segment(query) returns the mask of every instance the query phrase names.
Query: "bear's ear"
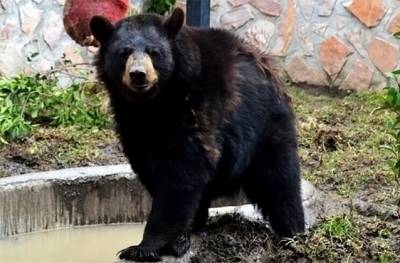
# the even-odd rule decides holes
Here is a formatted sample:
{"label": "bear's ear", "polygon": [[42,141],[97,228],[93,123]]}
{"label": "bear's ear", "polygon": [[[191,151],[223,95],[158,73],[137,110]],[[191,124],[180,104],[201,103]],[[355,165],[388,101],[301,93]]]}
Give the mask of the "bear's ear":
{"label": "bear's ear", "polygon": [[180,8],[175,8],[172,14],[167,19],[164,24],[169,36],[174,37],[177,35],[181,28],[184,22],[185,15],[183,10]]}
{"label": "bear's ear", "polygon": [[110,21],[106,18],[102,16],[93,16],[90,22],[90,28],[91,32],[95,39],[101,43],[102,44],[108,40],[110,38],[112,33],[114,29],[114,27]]}

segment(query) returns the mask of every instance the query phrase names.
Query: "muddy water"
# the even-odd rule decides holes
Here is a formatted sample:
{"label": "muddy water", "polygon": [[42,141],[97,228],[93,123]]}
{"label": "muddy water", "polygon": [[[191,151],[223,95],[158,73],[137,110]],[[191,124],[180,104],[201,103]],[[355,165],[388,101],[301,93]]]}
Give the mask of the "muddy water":
{"label": "muddy water", "polygon": [[0,240],[0,262],[3,263],[99,263],[111,263],[117,261],[116,253],[121,249],[131,245],[139,243],[142,237],[144,225],[140,224],[125,224],[123,225],[114,225],[76,228],[42,232],[23,235],[6,239]]}

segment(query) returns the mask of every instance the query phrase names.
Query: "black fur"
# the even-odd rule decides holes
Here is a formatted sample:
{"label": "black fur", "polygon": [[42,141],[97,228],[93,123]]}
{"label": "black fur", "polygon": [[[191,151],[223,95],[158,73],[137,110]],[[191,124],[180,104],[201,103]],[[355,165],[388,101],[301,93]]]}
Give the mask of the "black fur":
{"label": "black fur", "polygon": [[[304,230],[304,218],[300,192],[300,176],[294,120],[289,101],[263,60],[245,46],[232,34],[221,30],[192,28],[184,26],[179,30],[179,19],[173,18],[174,27],[170,28],[163,18],[153,15],[141,15],[124,19],[116,25],[110,38],[102,43],[96,63],[99,76],[108,89],[119,135],[125,152],[134,170],[153,198],[152,208],[142,242],[137,246],[133,246],[121,251],[120,258],[140,261],[159,260],[162,254],[183,255],[189,248],[189,231],[200,229],[205,225],[211,200],[221,196],[233,195],[242,187],[250,199],[260,208],[263,215],[270,220],[272,227],[279,236],[288,237]],[[146,97],[127,98],[120,93],[121,79],[125,61],[118,53],[126,46],[145,51],[149,48],[157,50],[153,63],[160,76],[159,83],[154,92]],[[92,23],[92,31],[96,31],[96,23]]]}

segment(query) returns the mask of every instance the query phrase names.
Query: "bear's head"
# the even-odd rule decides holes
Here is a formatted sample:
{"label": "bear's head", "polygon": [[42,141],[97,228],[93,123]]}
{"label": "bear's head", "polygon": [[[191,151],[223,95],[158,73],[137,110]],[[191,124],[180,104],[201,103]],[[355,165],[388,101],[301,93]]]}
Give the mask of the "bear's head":
{"label": "bear's head", "polygon": [[172,14],[166,19],[160,16],[154,15],[139,15],[126,18],[113,25],[110,21],[105,18],[100,16],[96,16],[91,19],[90,26],[91,31],[96,40],[98,40],[101,46],[99,51],[97,65],[101,77],[106,83],[109,89],[119,93],[131,100],[155,97],[161,88],[168,80],[174,72],[175,64],[173,56],[173,43],[184,22],[184,12],[180,9],[175,9]]}

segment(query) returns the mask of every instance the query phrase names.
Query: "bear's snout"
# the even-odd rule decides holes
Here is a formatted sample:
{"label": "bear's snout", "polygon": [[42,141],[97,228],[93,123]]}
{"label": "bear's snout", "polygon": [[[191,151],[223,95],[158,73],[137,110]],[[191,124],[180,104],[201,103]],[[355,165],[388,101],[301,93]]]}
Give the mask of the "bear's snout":
{"label": "bear's snout", "polygon": [[132,82],[134,83],[135,87],[141,87],[147,84],[147,76],[145,71],[140,69],[133,69],[129,74]]}
{"label": "bear's snout", "polygon": [[138,93],[143,93],[149,91],[154,87],[158,80],[158,75],[153,65],[151,57],[145,53],[140,52],[131,54],[128,58],[125,65],[125,70],[122,81],[125,86],[131,91]]}

